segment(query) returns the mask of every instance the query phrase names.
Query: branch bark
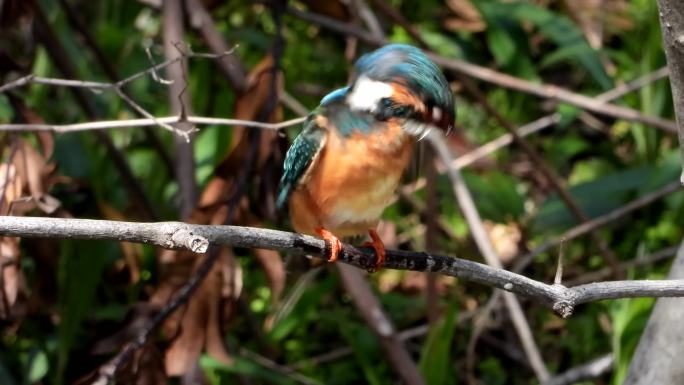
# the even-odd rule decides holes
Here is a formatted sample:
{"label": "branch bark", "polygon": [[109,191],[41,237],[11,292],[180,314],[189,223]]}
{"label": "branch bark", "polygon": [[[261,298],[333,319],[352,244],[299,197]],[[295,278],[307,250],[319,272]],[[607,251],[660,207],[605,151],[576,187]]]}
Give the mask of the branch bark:
{"label": "branch bark", "polygon": [[674,104],[680,148],[682,158],[683,170],[680,180],[684,185],[684,3],[680,0],[658,0],[658,5],[661,22],[661,28],[663,36],[663,45],[665,50],[668,66],[670,70],[670,78]]}
{"label": "branch bark", "polygon": [[[684,356],[684,337],[682,321],[684,317],[684,307],[681,299],[662,299],[657,301],[650,318],[643,332],[629,368],[627,376],[624,382],[625,385],[677,384],[684,383],[684,368],[677,358]],[[672,279],[679,279],[684,278],[684,241],[680,247],[668,277]]]}
{"label": "branch bark", "polygon": [[[258,248],[303,253],[322,259],[327,259],[325,240],[305,235],[268,229],[234,226],[195,225],[177,222],[138,223],[100,220],[2,216],[0,220],[0,235],[33,238],[44,238],[110,240],[151,244],[166,248],[184,248],[198,252],[206,251],[205,239],[211,244],[250,248]],[[456,257],[417,252],[388,250],[385,268],[439,273],[498,288],[527,297],[555,311],[563,317],[570,316],[575,306],[588,302],[608,299],[646,297],[684,297],[684,279],[667,280],[612,281],[568,287],[543,283],[512,272]],[[375,256],[372,248],[360,248],[345,244],[338,261],[368,270],[375,266]]]}
{"label": "branch bark", "polygon": [[[181,136],[174,136],[175,149],[176,153],[175,172],[179,187],[179,202],[181,218],[185,219],[189,216],[197,201],[198,189],[195,173],[194,149],[190,133],[184,140]],[[177,57],[184,56],[179,47],[184,40],[183,10],[181,0],[165,0],[162,7],[163,15],[163,31],[164,53],[167,60],[172,60]],[[188,88],[187,71],[188,62],[187,58],[183,57],[180,61],[169,66],[166,70],[170,80],[173,81],[169,85],[169,100],[172,114],[184,117],[192,114],[190,91]],[[189,133],[193,131],[192,125],[186,122],[180,122],[176,127],[182,132]]]}

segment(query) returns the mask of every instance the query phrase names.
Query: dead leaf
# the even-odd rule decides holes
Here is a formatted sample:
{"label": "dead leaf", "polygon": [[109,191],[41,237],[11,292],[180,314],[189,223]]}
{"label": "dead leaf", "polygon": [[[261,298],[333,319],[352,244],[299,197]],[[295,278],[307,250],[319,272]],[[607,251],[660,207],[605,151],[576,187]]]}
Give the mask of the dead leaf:
{"label": "dead leaf", "polygon": [[472,4],[470,0],[447,0],[446,4],[449,9],[457,15],[457,17],[445,20],[444,24],[446,28],[452,31],[461,31],[480,32],[484,30],[486,26],[477,8]]}
{"label": "dead leaf", "polygon": [[603,42],[610,38],[612,35],[619,34],[633,27],[633,22],[628,1],[624,0],[564,0],[563,4],[568,10],[570,15],[579,25],[590,45],[595,49],[599,49],[603,46]]}
{"label": "dead leaf", "polygon": [[[205,280],[183,308],[167,319],[162,327],[164,335],[171,336],[172,340],[165,354],[165,368],[169,375],[182,375],[193,367],[203,349],[215,359],[229,363],[230,358],[223,343],[225,325],[233,314],[233,307],[242,289],[242,273],[230,249],[221,249],[221,256]],[[244,167],[251,145],[246,127],[235,127],[227,158],[218,166],[187,222],[199,224],[224,224],[228,215],[227,201],[234,195],[236,179]],[[173,294],[191,277],[199,263],[197,256],[186,251],[161,250],[159,258],[162,279],[159,286],[150,299],[151,305],[160,307],[166,304]],[[272,100],[273,76],[273,60],[267,56],[249,75],[247,89],[238,95],[235,107],[235,119],[260,120],[260,111]],[[260,132],[260,141],[257,148],[256,160],[252,165],[253,174],[261,175],[259,170],[269,167],[270,162],[283,161],[273,157],[279,141],[277,132]],[[251,216],[247,197],[242,197],[237,206],[231,223],[244,224],[246,219]],[[270,121],[282,121],[282,109],[278,106],[267,116]],[[281,263],[279,255],[271,255],[269,269],[274,267],[272,260]],[[282,88],[282,77],[279,73],[276,83],[278,93]],[[285,283],[274,285],[276,293],[281,291]],[[270,272],[277,283],[277,268]],[[253,180],[251,174],[247,180]]]}
{"label": "dead leaf", "polygon": [[12,314],[12,307],[16,302],[19,292],[22,278],[19,266],[19,238],[4,237],[0,239],[0,307],[0,319],[8,319]]}
{"label": "dead leaf", "polygon": [[48,214],[54,213],[61,205],[59,201],[47,193],[53,184],[51,176],[55,169],[55,165],[49,162],[46,158],[33,148],[31,144],[21,138],[13,143],[14,150],[8,162],[0,166],[0,186],[7,186],[0,205],[1,212],[16,215],[23,215],[27,212],[37,208]]}
{"label": "dead leaf", "polygon": [[[204,281],[192,297],[184,311],[179,325],[178,336],[174,339],[165,353],[165,361],[166,373],[170,376],[177,376],[186,373],[197,361],[202,350],[206,346],[206,350],[213,358],[228,364],[231,360],[223,344],[222,331],[220,317],[220,308],[223,303],[222,292],[226,282],[225,271],[228,270],[231,277],[229,280],[234,284],[231,295],[239,295],[242,280],[241,271],[236,268],[237,263],[231,262],[234,258],[228,249],[223,249],[221,255]],[[238,297],[229,297],[227,302],[234,302]]]}
{"label": "dead leaf", "polygon": [[517,224],[513,223],[505,224],[495,223],[488,221],[484,221],[485,228],[494,247],[501,260],[502,264],[507,265],[514,257],[519,254],[519,243],[522,237],[522,233]]}
{"label": "dead leaf", "polygon": [[348,7],[343,1],[335,0],[322,1],[314,0],[303,0],[311,12],[323,15],[340,21],[347,22],[351,20],[351,13]]}
{"label": "dead leaf", "polygon": [[[130,274],[130,281],[133,285],[138,282],[140,278],[140,261],[143,252],[143,248],[141,244],[126,242],[119,242],[124,258],[123,260]],[[125,215],[112,206],[102,202],[98,205],[104,220],[125,221],[126,219]]]}
{"label": "dead leaf", "polygon": [[10,204],[21,197],[23,182],[21,178],[17,173],[16,167],[10,163],[0,164],[0,188],[4,189],[3,195],[0,198],[0,213],[5,214],[9,214]]}

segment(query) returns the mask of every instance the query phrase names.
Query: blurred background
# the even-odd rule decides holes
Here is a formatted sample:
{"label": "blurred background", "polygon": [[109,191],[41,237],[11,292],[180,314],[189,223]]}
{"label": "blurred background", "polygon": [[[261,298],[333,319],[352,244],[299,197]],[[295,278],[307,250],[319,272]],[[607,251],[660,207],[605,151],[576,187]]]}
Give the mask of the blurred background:
{"label": "blurred background", "polygon": [[[435,54],[450,82],[457,101],[457,130],[446,139],[471,192],[502,266],[537,280],[552,283],[563,236],[564,284],[665,277],[682,235],[684,195],[678,190],[680,163],[656,1],[646,0],[427,0],[253,1],[231,0],[6,0],[0,2],[0,85],[27,75],[113,83],[162,63],[164,68],[112,87],[67,87],[34,80],[0,93],[0,123],[63,124],[182,115],[278,122],[306,115],[326,93],[346,84],[352,64],[361,55],[387,42],[410,43]],[[276,251],[223,248],[202,286],[118,369],[117,383],[246,384],[535,384],[597,359],[604,366],[581,384],[621,384],[653,304],[652,298],[605,301],[579,306],[566,320],[540,305],[519,297],[520,313],[491,288],[453,278],[416,272],[386,270],[367,276],[373,290],[359,294],[348,291],[335,268]],[[275,211],[274,199],[284,154],[300,125],[277,131],[224,125],[193,126],[183,122],[176,129],[190,132],[190,142],[158,125],[70,133],[0,132],[1,214],[139,221],[180,220],[203,224],[229,224],[290,230],[286,215]],[[202,260],[193,254],[116,242],[0,238],[2,260],[0,315],[0,383],[8,385],[92,383],[100,368],[140,331],[194,273]],[[388,248],[431,252],[484,262],[456,201],[444,164],[422,145],[394,203],[384,214],[379,231]],[[382,308],[391,327],[388,335],[367,312]],[[606,105],[607,101],[633,111],[628,119]]]}

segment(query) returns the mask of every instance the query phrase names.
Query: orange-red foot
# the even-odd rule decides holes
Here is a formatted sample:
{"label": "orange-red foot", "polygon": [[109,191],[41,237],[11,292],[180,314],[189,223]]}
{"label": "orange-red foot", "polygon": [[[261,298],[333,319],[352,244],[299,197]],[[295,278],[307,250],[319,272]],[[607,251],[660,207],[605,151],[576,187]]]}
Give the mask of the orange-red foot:
{"label": "orange-red foot", "polygon": [[318,235],[322,238],[329,244],[330,248],[330,253],[328,256],[328,262],[335,262],[337,259],[339,254],[342,249],[342,243],[339,238],[327,230],[322,227],[317,227],[315,230]]}
{"label": "orange-red foot", "polygon": [[373,241],[364,243],[364,247],[371,247],[375,250],[376,256],[376,263],[373,269],[368,270],[371,272],[377,272],[383,265],[385,261],[386,257],[386,253],[385,249],[384,244],[381,239],[377,233],[374,229],[369,229],[368,232],[372,240]]}

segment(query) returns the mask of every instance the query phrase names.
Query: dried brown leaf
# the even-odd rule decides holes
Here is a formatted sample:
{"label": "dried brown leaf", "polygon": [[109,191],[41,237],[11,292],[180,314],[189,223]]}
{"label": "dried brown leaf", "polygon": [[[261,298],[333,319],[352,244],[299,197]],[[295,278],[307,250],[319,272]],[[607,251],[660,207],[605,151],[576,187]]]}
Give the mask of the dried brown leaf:
{"label": "dried brown leaf", "polygon": [[[125,265],[129,271],[130,275],[130,281],[134,284],[138,282],[140,278],[140,260],[142,256],[143,249],[141,244],[126,242],[119,242],[124,258]],[[104,219],[108,220],[123,221],[127,219],[125,215],[112,206],[105,203],[100,203],[99,207]]]}
{"label": "dried brown leaf", "polygon": [[452,31],[462,31],[479,32],[484,30],[486,26],[477,8],[472,3],[470,0],[447,0],[446,4],[449,9],[457,15],[457,17],[447,19],[444,24],[446,28]]}
{"label": "dried brown leaf", "polygon": [[[168,375],[182,375],[194,366],[203,348],[213,357],[223,362],[229,362],[230,358],[222,342],[225,322],[233,314],[232,310],[242,288],[242,273],[229,248],[222,249],[220,258],[205,280],[183,308],[170,316],[163,325],[163,333],[173,338],[171,344],[165,353],[165,365]],[[231,147],[226,158],[217,168],[202,194],[198,204],[189,217],[189,222],[200,224],[224,224],[227,220],[228,211],[227,202],[234,195],[236,178],[244,167],[250,145],[245,127],[235,127]],[[260,118],[260,111],[271,101],[273,84],[273,60],[268,56],[250,73],[245,91],[238,95],[235,107],[236,119],[255,120]],[[162,273],[161,283],[150,299],[151,304],[160,307],[166,304],[173,293],[185,284],[200,263],[194,254],[184,251],[162,250],[159,255]],[[259,146],[255,171],[272,159],[273,143],[279,136],[274,132],[262,132],[262,137],[271,138]],[[243,197],[237,205],[232,223],[241,224],[248,216],[248,199]],[[278,106],[270,113],[268,120],[282,119],[282,111]],[[282,78],[279,74],[276,84],[278,91],[282,89]]]}
{"label": "dried brown leaf", "polygon": [[4,237],[0,239],[0,307],[0,319],[6,319],[11,316],[12,312],[11,310],[17,299],[19,292],[22,279],[21,272],[19,268],[19,238],[14,238]]}
{"label": "dried brown leaf", "polygon": [[4,215],[9,214],[11,203],[15,201],[21,197],[23,182],[20,175],[18,175],[16,167],[10,163],[0,164],[0,188],[4,189],[4,192],[0,192],[0,194],[4,194],[0,198],[0,213]]}
{"label": "dried brown leaf", "polygon": [[486,221],[484,222],[485,228],[494,247],[503,264],[505,265],[509,263],[515,256],[519,254],[519,243],[523,234],[516,223],[503,224]]}

